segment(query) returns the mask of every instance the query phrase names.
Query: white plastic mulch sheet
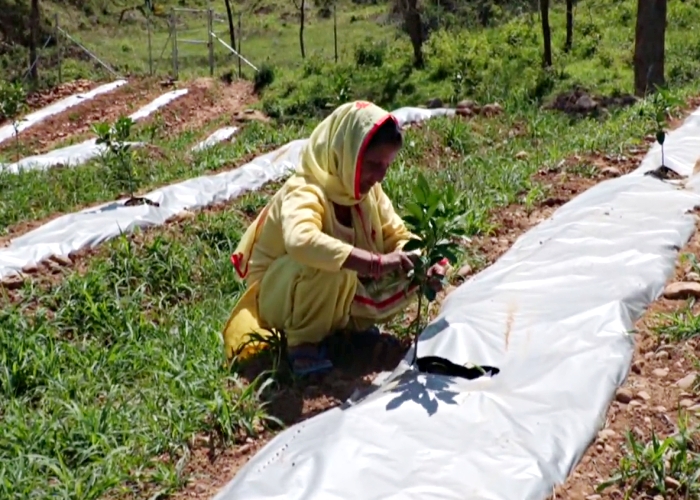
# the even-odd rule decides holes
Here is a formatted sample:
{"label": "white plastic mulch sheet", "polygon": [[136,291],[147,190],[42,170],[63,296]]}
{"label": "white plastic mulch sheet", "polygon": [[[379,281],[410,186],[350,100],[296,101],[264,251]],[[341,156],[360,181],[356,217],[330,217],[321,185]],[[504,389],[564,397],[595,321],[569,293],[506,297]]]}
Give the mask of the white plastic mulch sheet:
{"label": "white plastic mulch sheet", "polygon": [[[17,130],[21,132],[26,129],[41,122],[47,118],[62,112],[72,107],[92,99],[101,94],[110,92],[127,83],[127,80],[119,80],[102,85],[85,93],[80,93],[69,96],[39,110],[32,112],[20,120],[17,125]],[[0,127],[0,143],[15,136],[15,128],[11,123]]]}
{"label": "white plastic mulch sheet", "polygon": [[[23,267],[34,264],[53,255],[67,256],[72,252],[88,247],[92,247],[137,227],[145,227],[162,224],[169,218],[187,209],[193,209],[232,199],[248,191],[257,189],[267,182],[279,179],[296,167],[301,150],[307,139],[293,141],[270,153],[265,154],[234,170],[215,175],[198,177],[176,184],[163,187],[145,195],[149,200],[160,203],[158,207],[144,205],[125,207],[122,200],[60,217],[24,235],[12,240],[8,246],[0,249],[0,278],[18,273]],[[400,122],[421,120],[451,112],[448,110],[425,110],[418,108],[402,108],[394,113]]]}
{"label": "white plastic mulch sheet", "polygon": [[[674,183],[642,174],[660,165],[660,150],[655,146],[635,173],[601,183],[558,209],[551,218],[524,234],[498,262],[455,289],[444,303],[439,315],[420,336],[418,357],[437,356],[458,365],[473,364],[500,368],[500,373],[471,380],[419,372],[408,365],[412,353],[370,393],[292,427],[277,436],[250,461],[218,495],[217,500],[432,500],[538,500],[547,498],[556,484],[563,483],[598,431],[617,387],[624,381],[634,349],[630,331],[649,303],[659,296],[673,271],[677,252],[694,232],[694,217],[687,212],[700,203],[700,177]],[[690,175],[700,152],[700,109],[681,128],[667,135],[666,164],[682,175]]]}
{"label": "white plastic mulch sheet", "polygon": [[[0,164],[0,169],[12,173],[17,173],[21,170],[47,169],[57,165],[62,165],[68,167],[84,163],[106,151],[106,146],[96,143],[96,139],[92,138],[80,143],[54,150],[44,154],[27,157],[15,163],[4,165]],[[186,94],[189,89],[180,89],[163,94],[129,116],[136,122],[149,115],[177,98]],[[137,146],[142,143],[132,143]]]}
{"label": "white plastic mulch sheet", "polygon": [[192,151],[196,152],[201,151],[210,147],[218,143],[229,140],[238,130],[238,127],[232,126],[234,127],[226,127],[219,129],[214,132],[204,140],[192,147]]}

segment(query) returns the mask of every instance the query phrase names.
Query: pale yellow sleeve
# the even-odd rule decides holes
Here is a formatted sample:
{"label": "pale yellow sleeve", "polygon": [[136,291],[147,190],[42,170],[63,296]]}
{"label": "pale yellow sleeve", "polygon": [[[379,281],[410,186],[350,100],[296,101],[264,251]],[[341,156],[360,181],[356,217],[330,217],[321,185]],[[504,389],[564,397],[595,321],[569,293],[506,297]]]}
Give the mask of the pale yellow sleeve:
{"label": "pale yellow sleeve", "polygon": [[382,230],[384,242],[385,253],[389,253],[401,249],[412,236],[406,227],[404,222],[396,212],[391,201],[381,188],[377,192],[379,214],[382,226]]}
{"label": "pale yellow sleeve", "polygon": [[284,243],[287,253],[295,260],[301,264],[331,272],[339,272],[354,247],[332,236],[325,234],[322,230],[323,215],[326,209],[319,195],[312,186],[304,186],[293,190],[287,194],[282,202],[281,211],[281,219]]}

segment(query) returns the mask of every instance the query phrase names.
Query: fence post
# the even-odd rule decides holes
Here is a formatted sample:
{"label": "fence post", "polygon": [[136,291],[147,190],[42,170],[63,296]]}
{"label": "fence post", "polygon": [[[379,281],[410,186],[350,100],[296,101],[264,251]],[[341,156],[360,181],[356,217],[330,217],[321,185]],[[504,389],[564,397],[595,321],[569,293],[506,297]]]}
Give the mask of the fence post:
{"label": "fence post", "polygon": [[176,13],[173,9],[171,12],[171,20],[170,18],[172,41],[172,57],[173,73],[173,77],[176,81],[179,75],[178,72],[178,53],[177,40]]}
{"label": "fence post", "polygon": [[[238,55],[242,55],[241,49],[242,31],[241,15],[241,11],[239,11],[238,14]],[[242,58],[238,57],[238,78],[241,79],[242,77],[241,59]]]}
{"label": "fence post", "polygon": [[58,82],[62,84],[62,46],[60,33],[59,26],[59,19],[58,14],[55,14],[54,21],[54,37],[56,41],[57,46],[58,70]]}
{"label": "fence post", "polygon": [[146,17],[147,28],[148,42],[149,68],[149,75],[153,77],[154,71],[153,65],[152,42],[152,34],[151,15],[150,11]]}
{"label": "fence post", "polygon": [[210,7],[208,10],[208,26],[207,30],[208,32],[207,36],[209,53],[209,58],[210,76],[214,76],[214,42],[212,33],[213,31],[213,9]]}
{"label": "fence post", "polygon": [[336,12],[337,0],[335,0],[333,4],[333,23],[334,45],[334,51],[335,63],[339,62],[338,61],[338,50],[337,27],[337,19]]}

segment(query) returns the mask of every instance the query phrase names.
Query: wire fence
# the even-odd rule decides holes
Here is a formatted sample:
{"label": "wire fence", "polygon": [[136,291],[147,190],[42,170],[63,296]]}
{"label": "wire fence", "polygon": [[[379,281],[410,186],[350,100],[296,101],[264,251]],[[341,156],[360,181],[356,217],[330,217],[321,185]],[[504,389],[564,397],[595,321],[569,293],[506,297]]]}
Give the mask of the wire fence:
{"label": "wire fence", "polygon": [[[108,44],[81,40],[80,36],[70,32],[62,25],[58,15],[54,16],[52,30],[36,53],[36,57],[23,71],[21,79],[25,83],[35,68],[44,69],[50,68],[56,71],[59,83],[65,78],[67,65],[73,65],[70,60],[76,58],[91,61],[96,69],[118,79],[126,74],[143,73],[151,75],[166,75],[177,81],[183,71],[190,73],[201,73],[206,67],[211,77],[217,69],[228,69],[232,75],[242,78],[245,70],[257,72],[259,66],[242,54],[242,13],[233,14],[233,31],[229,29],[228,17],[210,9],[172,8],[168,14],[157,18],[145,16],[146,50],[142,49],[142,40],[122,41],[116,52],[107,50]],[[124,32],[116,29],[114,39],[124,39]],[[119,44],[112,39],[111,44]]]}

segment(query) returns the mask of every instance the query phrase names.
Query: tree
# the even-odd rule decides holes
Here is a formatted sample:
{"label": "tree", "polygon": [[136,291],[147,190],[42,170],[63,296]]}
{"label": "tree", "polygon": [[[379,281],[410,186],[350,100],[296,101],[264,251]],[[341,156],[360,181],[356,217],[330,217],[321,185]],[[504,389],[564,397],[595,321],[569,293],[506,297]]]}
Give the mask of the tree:
{"label": "tree", "polygon": [[300,12],[300,19],[299,38],[301,54],[302,59],[305,58],[304,36],[305,14],[305,0],[301,0],[298,4],[296,0],[293,0],[295,6]]}
{"label": "tree", "polygon": [[566,0],[566,33],[565,52],[569,52],[571,50],[573,41],[573,0]]}
{"label": "tree", "polygon": [[231,46],[234,50],[236,47],[235,38],[235,34],[233,18],[233,14],[230,2],[230,0],[225,0],[225,5],[227,13],[229,33],[230,37]]}
{"label": "tree", "polygon": [[423,28],[420,11],[417,4],[417,0],[399,0],[400,9],[403,15],[405,28],[410,38],[414,54],[414,66],[421,69],[424,65],[424,59],[422,50],[422,46],[424,41]]}
{"label": "tree", "polygon": [[30,78],[35,84],[38,80],[37,55],[37,50],[40,27],[40,15],[39,0],[31,0],[31,6],[29,23],[30,25],[30,35],[29,50]]}
{"label": "tree", "polygon": [[540,6],[542,29],[543,34],[544,52],[543,65],[546,69],[552,66],[551,34],[548,13],[549,15],[549,0],[540,0]]}
{"label": "tree", "polygon": [[635,92],[637,96],[641,97],[664,85],[665,28],[666,26],[667,0],[638,0],[637,7],[637,18],[635,38],[634,63],[634,76]]}

